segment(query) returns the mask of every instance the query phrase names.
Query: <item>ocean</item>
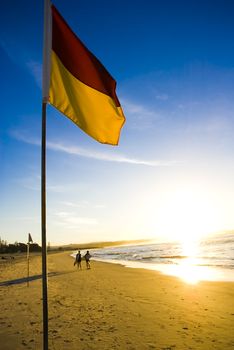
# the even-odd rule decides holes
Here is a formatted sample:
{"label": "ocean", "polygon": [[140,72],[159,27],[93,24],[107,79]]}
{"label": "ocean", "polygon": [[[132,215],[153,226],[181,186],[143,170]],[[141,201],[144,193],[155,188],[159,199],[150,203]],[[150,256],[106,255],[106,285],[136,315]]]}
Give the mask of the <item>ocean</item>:
{"label": "ocean", "polygon": [[211,236],[210,237],[196,242],[190,242],[185,245],[178,242],[153,242],[144,244],[132,245],[125,245],[112,247],[108,247],[101,249],[94,249],[91,251],[92,259],[107,262],[121,264],[128,267],[137,268],[141,268],[160,271],[161,273],[175,276],[189,283],[196,283],[200,281],[234,281],[234,232],[225,233]]}

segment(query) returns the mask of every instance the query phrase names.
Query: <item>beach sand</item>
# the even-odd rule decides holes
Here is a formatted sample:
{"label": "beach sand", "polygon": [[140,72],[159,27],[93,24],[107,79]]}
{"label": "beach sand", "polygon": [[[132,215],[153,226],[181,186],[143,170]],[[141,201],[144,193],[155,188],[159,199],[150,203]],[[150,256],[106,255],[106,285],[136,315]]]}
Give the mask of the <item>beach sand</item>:
{"label": "beach sand", "polygon": [[[130,350],[142,350],[146,349],[171,350],[195,349],[214,350],[234,349],[234,283],[222,282],[201,282],[195,285],[189,285],[176,278],[162,275],[154,271],[126,268],[120,265],[97,262],[91,261],[91,270],[86,270],[83,261],[83,270],[79,271],[73,265],[74,259],[67,253],[48,254],[49,340],[49,349],[109,350],[113,349]],[[0,325],[0,346],[1,350],[42,349],[42,290],[40,277],[41,271],[41,256],[33,256],[30,261],[30,274],[35,279],[29,282],[29,288],[24,278],[27,276],[27,260],[22,258],[0,263],[0,294],[1,302]],[[18,283],[9,285],[10,280]]]}

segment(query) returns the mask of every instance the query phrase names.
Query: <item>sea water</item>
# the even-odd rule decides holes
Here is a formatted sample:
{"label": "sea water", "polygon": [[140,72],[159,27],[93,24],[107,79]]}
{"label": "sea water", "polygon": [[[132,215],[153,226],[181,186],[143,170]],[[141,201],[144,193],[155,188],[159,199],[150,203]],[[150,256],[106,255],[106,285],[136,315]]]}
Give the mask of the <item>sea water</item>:
{"label": "sea water", "polygon": [[163,273],[176,276],[190,283],[195,283],[202,280],[217,281],[234,281],[234,232],[215,235],[198,241],[190,241],[188,245],[180,242],[158,242],[134,245],[128,245],[112,247],[108,247],[101,249],[93,249],[91,253],[92,259],[102,261],[121,264],[128,267],[143,268],[153,270],[157,270]]}

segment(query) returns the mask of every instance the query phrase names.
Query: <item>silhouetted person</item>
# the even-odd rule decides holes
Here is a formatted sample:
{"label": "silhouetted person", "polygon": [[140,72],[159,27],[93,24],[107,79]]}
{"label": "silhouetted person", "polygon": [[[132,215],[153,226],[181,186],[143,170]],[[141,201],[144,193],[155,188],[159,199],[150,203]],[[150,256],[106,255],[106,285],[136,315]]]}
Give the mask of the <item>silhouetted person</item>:
{"label": "silhouetted person", "polygon": [[76,261],[77,267],[78,269],[82,269],[81,265],[81,261],[82,259],[80,251],[78,251],[78,253],[76,255]]}
{"label": "silhouetted person", "polygon": [[89,252],[88,250],[84,256],[86,263],[87,270],[88,269],[90,269],[90,260],[91,256]]}

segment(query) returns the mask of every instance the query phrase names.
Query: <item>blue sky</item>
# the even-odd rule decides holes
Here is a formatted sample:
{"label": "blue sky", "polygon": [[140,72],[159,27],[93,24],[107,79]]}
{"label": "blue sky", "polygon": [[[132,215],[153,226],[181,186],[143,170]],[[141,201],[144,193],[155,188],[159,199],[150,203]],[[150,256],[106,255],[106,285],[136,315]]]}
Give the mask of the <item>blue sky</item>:
{"label": "blue sky", "polygon": [[[234,2],[229,0],[209,1],[125,1],[121,0],[115,3],[105,0],[79,1],[58,0],[54,3],[71,27],[92,52],[100,59],[117,81],[117,93],[125,113],[126,120],[118,147],[101,145],[83,133],[73,123],[49,106],[47,110],[47,240],[53,244],[144,238],[166,239],[202,236],[206,233],[234,228],[233,206],[234,188],[234,140],[233,136],[234,118]],[[40,149],[41,127],[41,89],[43,17],[43,1],[15,0],[0,3],[0,17],[1,102],[0,155],[1,166],[0,179],[0,237],[10,242],[27,240],[27,233],[31,232],[33,239],[40,243]]]}

